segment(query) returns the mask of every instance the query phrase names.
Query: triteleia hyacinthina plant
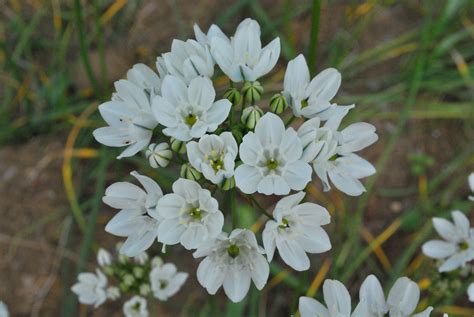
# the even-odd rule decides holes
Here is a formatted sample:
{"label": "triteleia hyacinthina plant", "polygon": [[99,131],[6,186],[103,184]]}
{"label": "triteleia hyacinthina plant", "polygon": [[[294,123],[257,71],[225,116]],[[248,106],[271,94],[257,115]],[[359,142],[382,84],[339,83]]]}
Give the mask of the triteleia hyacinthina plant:
{"label": "triteleia hyacinthina plant", "polygon": [[[147,249],[158,243],[167,248],[185,248],[199,261],[194,278],[212,296],[221,289],[232,302],[240,302],[247,296],[252,282],[259,291],[264,288],[269,278],[271,262],[279,258],[292,269],[303,272],[310,269],[312,256],[331,251],[331,238],[323,228],[331,222],[331,215],[324,206],[305,200],[309,183],[319,183],[324,191],[337,190],[346,195],[359,196],[366,191],[361,180],[377,172],[372,164],[357,153],[379,140],[373,124],[362,122],[345,122],[349,112],[356,109],[354,104],[340,105],[335,100],[342,81],[341,73],[333,68],[325,69],[312,78],[305,57],[300,54],[287,64],[281,89],[275,91],[265,85],[264,77],[275,68],[280,56],[280,39],[276,38],[262,45],[260,24],[248,17],[240,23],[232,36],[228,36],[215,24],[205,33],[195,24],[195,39],[174,40],[170,51],[156,58],[156,71],[143,64],[134,65],[127,73],[127,78],[116,82],[113,97],[98,108],[107,126],[94,130],[94,139],[107,146],[124,148],[117,159],[125,159],[143,153],[142,159],[153,169],[166,169],[173,177],[171,190],[165,192],[159,180],[135,171],[130,172],[137,182],[116,182],[106,189],[103,202],[119,212],[107,223],[106,231],[124,239],[119,249],[119,264],[115,264],[108,253],[100,250],[98,257],[99,267],[95,273],[81,273],[73,289],[81,302],[96,307],[108,300],[129,296],[122,309],[126,316],[149,316],[147,297],[165,301],[177,292],[188,278],[188,274],[179,272],[174,264],[143,258]],[[326,280],[323,286],[324,304],[309,297],[300,297],[299,310],[301,316],[417,316],[430,316],[431,306],[414,315],[420,298],[420,290],[415,282],[405,277],[397,279],[386,298],[379,280],[371,274],[361,286],[358,303],[353,311],[349,290],[338,280]],[[453,259],[458,253],[459,242],[469,245],[465,254],[471,254],[472,231],[467,230],[466,221],[456,213],[456,226],[448,225],[457,235],[444,235],[448,221],[436,220],[438,233],[448,242],[429,242],[423,247],[426,254],[445,261],[443,271],[463,265],[472,258]],[[258,228],[244,226],[238,222],[237,207],[245,203],[250,204],[253,212],[266,219],[264,225]],[[276,205],[270,213],[259,201],[266,196],[275,196]],[[229,87],[221,92],[214,84],[213,79],[222,73]],[[107,280],[112,277],[119,282],[119,287],[110,287]],[[132,265],[125,257],[142,258]]]}

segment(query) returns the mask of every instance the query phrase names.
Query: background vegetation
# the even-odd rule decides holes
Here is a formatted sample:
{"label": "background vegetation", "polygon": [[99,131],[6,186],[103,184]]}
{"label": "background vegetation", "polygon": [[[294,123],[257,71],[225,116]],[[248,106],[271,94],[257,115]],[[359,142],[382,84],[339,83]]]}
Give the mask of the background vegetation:
{"label": "background vegetation", "polygon": [[[270,280],[262,293],[253,289],[242,303],[232,304],[221,295],[210,297],[197,283],[194,275],[196,263],[188,253],[170,249],[164,257],[191,274],[189,283],[176,297],[155,307],[155,311],[165,316],[286,316],[295,312],[298,297],[305,294],[321,296],[319,290],[324,278],[336,278],[349,285],[354,297],[363,278],[374,272],[389,289],[397,277],[406,275],[418,282],[424,293],[419,309],[431,304],[452,316],[474,316],[466,298],[467,281],[454,274],[447,292],[438,287],[445,277],[439,277],[433,262],[420,254],[420,245],[433,235],[430,218],[434,216],[446,217],[453,208],[467,212],[473,221],[472,205],[467,200],[467,174],[473,170],[474,52],[474,2],[467,0],[429,1],[339,1],[241,0],[237,1],[119,0],[50,0],[3,0],[0,24],[0,171],[2,201],[0,205],[0,298],[9,305],[13,315],[67,316],[86,315],[87,309],[79,306],[69,289],[78,272],[94,268],[94,252],[100,246],[111,248],[118,240],[104,233],[103,228],[114,212],[106,208],[101,201],[106,184],[128,178],[133,168],[156,178],[166,190],[174,180],[175,171],[150,169],[143,157],[116,161],[118,151],[98,145],[90,132],[103,124],[96,107],[111,96],[114,81],[123,76],[134,63],[143,62],[153,66],[156,56],[169,50],[172,39],[192,37],[192,24],[197,23],[204,28],[215,22],[230,35],[240,20],[249,16],[260,22],[265,43],[276,35],[282,39],[282,62],[266,80],[278,92],[284,73],[284,63],[302,51],[309,61],[313,74],[327,67],[337,67],[343,75],[343,85],[336,102],[357,104],[346,122],[365,120],[377,125],[380,141],[363,155],[376,164],[377,174],[366,181],[367,193],[358,198],[349,198],[335,190],[324,194],[317,179],[308,187],[312,199],[330,210],[333,221],[327,228],[334,248],[326,254],[313,256],[310,272],[298,273],[282,265],[272,264]],[[263,224],[259,214],[242,201],[239,210],[241,224],[256,230]],[[120,314],[120,305],[106,305],[92,314],[99,316]],[[50,189],[59,198],[50,204],[34,193]],[[20,176],[30,169],[38,174],[39,184]],[[215,83],[221,92],[228,86],[219,77]],[[262,197],[265,208],[273,206],[275,200]],[[21,292],[23,288],[30,288],[30,295]],[[15,167],[17,175],[9,177]]]}

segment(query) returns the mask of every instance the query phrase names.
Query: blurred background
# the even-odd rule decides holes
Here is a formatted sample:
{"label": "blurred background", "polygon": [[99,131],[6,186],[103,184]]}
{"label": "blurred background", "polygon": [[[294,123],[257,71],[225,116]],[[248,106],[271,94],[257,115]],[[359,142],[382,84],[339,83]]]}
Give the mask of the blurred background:
{"label": "blurred background", "polygon": [[[420,309],[428,304],[437,306],[434,317],[445,311],[452,316],[474,316],[474,309],[469,305],[465,291],[468,283],[458,276],[440,277],[433,262],[421,255],[420,245],[434,235],[430,219],[434,216],[447,217],[452,209],[461,209],[474,221],[472,205],[466,199],[469,193],[467,175],[474,170],[474,2],[468,0],[428,1],[402,0],[336,1],[245,0],[235,1],[202,0],[198,1],[174,0],[0,0],[0,266],[0,299],[8,305],[13,316],[121,316],[121,304],[108,303],[95,310],[79,305],[70,290],[79,272],[95,269],[95,253],[99,246],[112,249],[119,239],[104,232],[105,223],[116,213],[101,203],[105,187],[115,181],[130,180],[129,172],[134,169],[154,177],[166,191],[176,177],[174,171],[152,170],[142,156],[120,161],[115,159],[120,150],[103,147],[93,140],[92,129],[104,125],[96,107],[111,96],[114,81],[119,80],[134,63],[143,62],[153,67],[157,56],[169,50],[173,38],[184,39],[194,37],[192,27],[196,22],[205,30],[215,22],[230,36],[243,18],[252,17],[261,24],[264,44],[278,35],[282,43],[281,62],[264,81],[269,95],[281,89],[286,62],[302,52],[316,71],[335,66],[341,71],[344,81],[335,101],[341,104],[357,103],[346,122],[365,121],[375,124],[381,139],[362,154],[377,166],[377,174],[365,181],[368,192],[359,198],[350,198],[335,190],[325,193],[316,178],[309,188],[311,199],[329,209],[333,221],[327,228],[334,248],[328,253],[312,256],[312,269],[299,274],[277,261],[272,264],[269,282],[261,293],[253,287],[244,302],[231,304],[221,292],[211,298],[197,282],[195,276],[196,262],[190,253],[175,247],[163,257],[190,274],[187,285],[167,302],[154,302],[156,316],[287,316],[296,311],[298,296],[317,293],[324,278],[336,278],[349,285],[354,299],[362,279],[374,272],[388,289],[397,277],[406,275],[418,282],[423,291]],[[241,225],[259,227],[258,214],[250,208],[240,207]],[[217,79],[216,86],[220,92],[227,88],[227,82]],[[275,201],[261,197],[265,206],[272,206]],[[156,245],[151,252],[158,254],[160,250]]]}

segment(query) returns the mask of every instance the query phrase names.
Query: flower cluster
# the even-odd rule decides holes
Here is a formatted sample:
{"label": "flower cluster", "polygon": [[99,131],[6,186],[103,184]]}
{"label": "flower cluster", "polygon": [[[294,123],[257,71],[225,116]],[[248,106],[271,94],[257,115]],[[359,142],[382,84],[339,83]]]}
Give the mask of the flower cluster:
{"label": "flower cluster", "polygon": [[[99,266],[94,273],[87,272],[78,274],[78,282],[72,286],[72,291],[78,296],[79,302],[87,305],[91,305],[96,308],[108,300],[117,300],[122,297],[131,297],[123,304],[123,312],[126,317],[145,317],[149,316],[146,297],[152,297],[159,300],[164,301],[178,292],[187,279],[188,274],[183,272],[178,272],[176,266],[171,263],[163,263],[162,259],[156,256],[150,259],[147,253],[143,252],[135,256],[133,260],[126,256],[121,254],[114,258],[106,249],[99,249],[97,256],[97,262]],[[118,245],[117,249],[121,249],[124,246]],[[109,280],[112,280],[113,284],[109,284]]]}
{"label": "flower cluster", "polygon": [[[117,158],[130,157],[143,150],[151,168],[170,168],[179,161],[179,176],[172,186],[172,192],[165,194],[154,179],[136,172],[130,173],[142,186],[127,182],[114,183],[107,188],[103,202],[120,211],[107,223],[106,232],[126,238],[120,250],[122,254],[132,257],[144,252],[156,241],[166,245],[182,245],[185,249],[192,250],[195,258],[203,258],[197,270],[197,280],[212,295],[222,286],[227,296],[234,302],[241,301],[248,292],[252,281],[259,290],[265,287],[269,274],[269,265],[277,249],[283,261],[297,271],[310,269],[310,254],[322,253],[331,249],[331,241],[322,226],[330,224],[330,215],[324,207],[304,201],[306,188],[313,178],[313,174],[320,179],[325,191],[331,190],[331,184],[348,195],[357,196],[366,191],[360,180],[375,173],[374,166],[355,153],[374,143],[378,138],[373,125],[363,122],[353,123],[340,130],[341,122],[355,105],[338,105],[333,100],[341,84],[341,75],[336,69],[326,69],[312,79],[305,59],[301,54],[287,64],[282,91],[274,91],[265,99],[265,87],[258,81],[275,67],[280,55],[280,39],[276,38],[262,47],[260,25],[252,19],[244,19],[237,28],[233,36],[229,37],[213,24],[205,34],[196,24],[195,38],[184,41],[174,40],[170,51],[158,57],[156,63],[157,72],[140,63],[128,71],[127,78],[116,83],[112,100],[99,105],[100,113],[109,126],[94,130],[95,139],[104,145],[126,148]],[[224,232],[227,216],[235,212],[235,192],[252,200],[256,209],[266,213],[269,218],[262,233],[263,248],[259,244],[255,233],[232,222],[231,233]],[[257,194],[283,196],[276,205],[272,214],[258,208]],[[220,97],[212,81],[216,64],[229,80],[229,87]],[[231,210],[222,207],[213,195],[216,190],[231,191]],[[300,125],[296,129],[290,126],[295,118]],[[104,279],[97,274],[94,281],[98,283]]]}
{"label": "flower cluster", "polygon": [[[458,269],[464,269],[464,271],[470,273],[472,282],[467,289],[469,300],[474,303],[474,228],[470,226],[470,222],[466,215],[459,210],[451,211],[452,222],[442,218],[433,217],[432,221],[436,231],[443,240],[432,240],[427,242],[422,246],[422,250],[425,255],[439,261],[438,271],[441,273],[454,271]],[[474,173],[471,173],[468,179],[471,192],[474,192]],[[468,200],[472,200],[471,195]]]}
{"label": "flower cluster", "polygon": [[10,316],[8,308],[6,304],[1,301],[0,302],[0,317],[8,317]]}

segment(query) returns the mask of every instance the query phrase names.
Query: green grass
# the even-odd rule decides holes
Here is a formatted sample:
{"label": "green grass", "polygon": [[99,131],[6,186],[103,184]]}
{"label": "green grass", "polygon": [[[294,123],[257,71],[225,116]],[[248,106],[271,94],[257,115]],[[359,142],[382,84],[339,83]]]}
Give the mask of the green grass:
{"label": "green grass", "polygon": [[[390,188],[382,183],[383,173],[392,168],[390,159],[406,138],[408,124],[442,124],[449,120],[456,120],[457,133],[464,138],[473,136],[474,58],[474,27],[472,1],[446,1],[436,7],[431,0],[418,5],[410,2],[373,1],[342,5],[340,21],[336,28],[327,29],[329,7],[336,6],[331,2],[315,0],[295,4],[288,0],[279,1],[269,8],[256,0],[237,0],[220,14],[215,23],[229,30],[234,28],[236,18],[251,16],[260,22],[265,42],[276,36],[280,37],[282,45],[282,59],[286,61],[301,53],[305,54],[312,72],[331,66],[339,68],[342,73],[344,94],[336,96],[340,103],[358,103],[348,122],[357,120],[376,121],[382,126],[390,122],[395,130],[380,140],[382,151],[376,155],[377,174],[366,181],[367,193],[355,200],[332,193],[328,196],[329,203],[345,210],[336,213],[329,234],[334,244],[332,251],[323,257],[312,256],[312,270],[306,275],[291,271],[266,294],[269,304],[276,293],[288,299],[285,314],[294,313],[296,296],[304,294],[327,256],[331,257],[332,265],[327,276],[355,285],[367,274],[374,272],[388,285],[405,272],[419,252],[421,244],[433,235],[430,218],[434,216],[447,216],[454,207],[468,212],[471,207],[459,193],[466,190],[469,165],[472,169],[474,149],[461,143],[440,171],[428,168],[426,174],[413,176],[413,184],[403,188]],[[107,46],[125,34],[131,22],[131,14],[123,14],[129,3],[104,25],[99,20],[114,1],[97,1],[83,6],[81,0],[61,3],[59,12],[51,11],[49,3],[38,7],[30,13],[20,10],[0,21],[0,83],[2,87],[0,105],[0,144],[19,144],[39,135],[49,134],[68,135],[86,109],[108,99],[113,88],[106,76],[108,66],[105,53]],[[78,271],[82,271],[100,241],[95,241],[97,219],[103,207],[100,201],[107,183],[124,179],[133,168],[159,179],[163,189],[169,189],[174,179],[173,170],[152,171],[140,157],[120,162],[114,159],[118,151],[100,146],[95,158],[71,158],[70,167],[76,181],[76,170],[86,175],[73,185],[73,194],[77,200],[67,213],[56,211],[33,227],[21,230],[22,237],[58,217],[69,217],[73,209],[76,219],[85,219],[70,234],[80,235],[79,267],[64,264],[63,278],[64,297],[63,316],[75,316],[78,303],[68,290]],[[392,266],[388,273],[384,270],[370,245],[361,237],[361,228],[373,228],[365,220],[367,211],[374,208],[369,202],[380,198],[406,200],[410,202],[399,216],[400,226],[392,239],[409,238],[409,242],[401,251],[382,246]],[[410,8],[419,19],[413,27],[388,40],[375,42],[368,48],[360,49],[359,42],[371,35],[371,28],[378,11],[398,7]],[[206,303],[182,308],[188,312],[197,312],[201,315],[257,316],[263,295],[253,288],[244,302],[223,305],[211,297]],[[103,123],[94,111],[80,128],[72,148],[99,148],[90,132]],[[231,205],[233,223],[249,225],[257,218],[251,208]],[[179,26],[178,34],[190,34],[183,9],[173,0],[169,20]],[[85,91],[76,89],[73,83],[76,75],[72,66],[74,59],[83,65],[90,87]],[[461,291],[457,297],[429,298],[431,305],[462,305],[464,295]],[[410,276],[416,279],[431,278],[428,260]],[[270,279],[283,274],[285,266],[273,262]],[[99,69],[93,69],[89,55],[94,50],[99,52]],[[306,23],[307,32],[294,32],[297,23]],[[376,218],[384,221],[380,233],[392,223],[393,219]],[[427,179],[426,192],[419,192],[419,181]],[[371,73],[375,69],[389,65],[390,71]],[[330,36],[322,37],[323,25]],[[374,5],[363,13],[364,5]],[[60,21],[61,27],[55,26],[54,21]],[[78,248],[70,242],[68,248]]]}

